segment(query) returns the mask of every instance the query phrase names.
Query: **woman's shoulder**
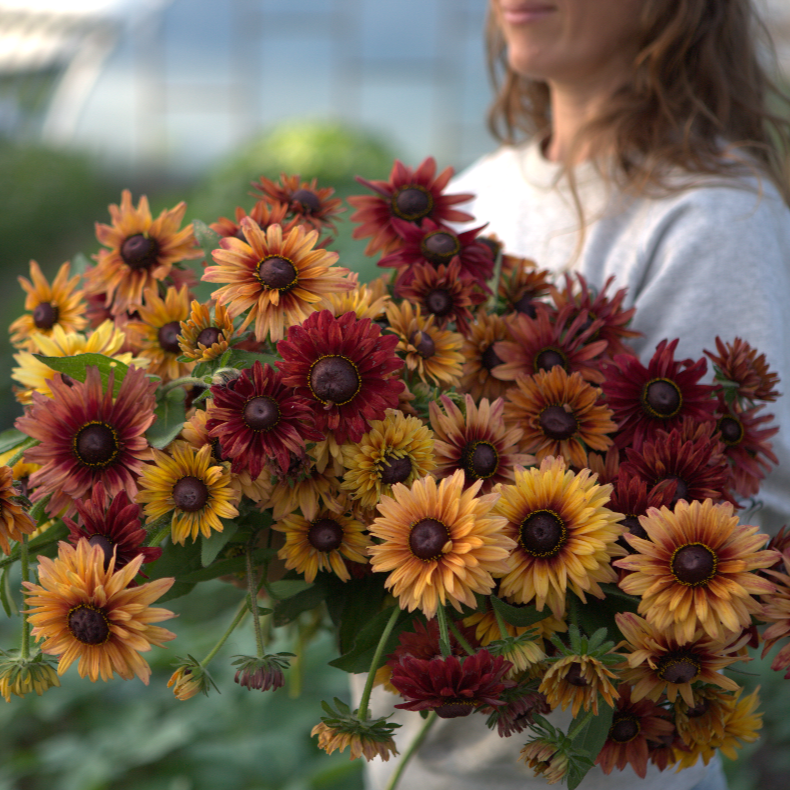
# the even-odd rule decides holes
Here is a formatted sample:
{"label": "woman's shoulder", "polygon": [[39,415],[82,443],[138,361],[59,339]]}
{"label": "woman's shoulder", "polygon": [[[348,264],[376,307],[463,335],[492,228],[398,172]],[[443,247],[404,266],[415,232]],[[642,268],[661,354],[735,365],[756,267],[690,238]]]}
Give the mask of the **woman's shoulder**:
{"label": "woman's shoulder", "polygon": [[538,143],[529,141],[519,145],[504,145],[493,151],[482,156],[454,177],[452,184],[454,190],[465,191],[475,191],[481,185],[487,185],[494,181],[505,184],[523,182],[524,173],[531,171],[531,162]]}

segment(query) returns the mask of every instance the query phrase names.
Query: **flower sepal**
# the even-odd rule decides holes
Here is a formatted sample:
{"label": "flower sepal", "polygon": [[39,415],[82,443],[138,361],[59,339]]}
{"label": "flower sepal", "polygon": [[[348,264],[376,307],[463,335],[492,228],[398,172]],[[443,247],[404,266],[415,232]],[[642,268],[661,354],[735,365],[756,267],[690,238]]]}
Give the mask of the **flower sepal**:
{"label": "flower sepal", "polygon": [[233,681],[249,690],[258,689],[262,691],[275,690],[285,685],[283,671],[289,667],[290,661],[296,654],[284,652],[275,654],[270,654],[260,657],[241,655],[233,657],[237,659],[232,665],[238,667]]}
{"label": "flower sepal", "polygon": [[60,686],[58,674],[50,659],[39,652],[32,658],[22,656],[18,650],[0,651],[0,694],[8,703],[12,694],[22,697],[34,691],[39,697],[45,691],[54,686]]}
{"label": "flower sepal", "polygon": [[329,754],[338,749],[342,752],[348,746],[350,750],[350,759],[356,759],[363,755],[368,761],[377,756],[385,760],[398,754],[393,738],[393,731],[402,725],[387,721],[388,716],[370,720],[361,718],[359,709],[352,711],[350,707],[337,698],[334,698],[334,707],[322,700],[321,706],[327,715],[321,717],[321,722],[312,729],[311,736],[318,736],[318,746]]}
{"label": "flower sepal", "polygon": [[202,692],[206,697],[212,688],[219,693],[219,689],[208,671],[201,663],[190,654],[185,657],[177,657],[173,665],[177,667],[167,684],[168,688],[173,687],[173,692],[177,699],[184,701]]}

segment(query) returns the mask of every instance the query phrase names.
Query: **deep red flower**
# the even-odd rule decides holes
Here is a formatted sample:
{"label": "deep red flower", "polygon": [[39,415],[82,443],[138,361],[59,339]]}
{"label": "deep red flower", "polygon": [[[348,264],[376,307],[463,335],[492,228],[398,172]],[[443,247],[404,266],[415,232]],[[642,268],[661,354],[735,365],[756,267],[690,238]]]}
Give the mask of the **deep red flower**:
{"label": "deep red flower", "polygon": [[475,196],[471,194],[445,195],[441,194],[455,171],[449,167],[436,176],[436,161],[430,156],[415,169],[405,166],[399,160],[395,161],[388,181],[367,180],[357,176],[357,181],[378,194],[370,196],[351,196],[347,200],[356,210],[350,221],[361,224],[352,233],[352,238],[359,239],[371,237],[364,254],[371,256],[380,250],[385,254],[400,246],[401,240],[391,221],[396,218],[419,225],[426,219],[441,223],[464,222],[472,220],[472,215],[453,209],[454,205],[466,202]]}
{"label": "deep red flower", "polygon": [[565,274],[565,288],[561,290],[553,286],[551,288],[552,297],[558,311],[568,304],[574,305],[577,311],[586,310],[589,322],[599,319],[603,323],[592,338],[596,340],[606,340],[608,344],[606,350],[607,356],[612,357],[616,354],[628,354],[632,351],[623,343],[623,339],[640,337],[643,333],[626,328],[636,312],[636,308],[622,309],[622,303],[628,290],[624,288],[620,289],[611,298],[606,295],[607,290],[614,280],[614,275],[607,279],[602,289],[598,292],[591,291],[585,278],[577,272],[575,276],[579,284],[580,291],[577,294],[573,278],[570,274]]}
{"label": "deep red flower", "polygon": [[696,424],[687,419],[680,428],[669,431],[658,430],[651,439],[644,441],[640,450],[626,448],[627,461],[620,464],[620,474],[636,476],[645,481],[651,488],[656,487],[663,490],[674,488],[675,492],[669,506],[673,506],[680,498],[689,502],[710,499],[717,503],[723,499],[735,504],[728,489],[729,469],[722,444],[714,433],[715,426],[713,422]]}
{"label": "deep red flower", "polygon": [[100,545],[104,553],[104,566],[106,570],[114,553],[116,571],[127,565],[139,555],[143,555],[143,565],[156,560],[162,555],[162,548],[143,546],[148,533],[142,528],[140,506],[130,500],[124,490],[112,498],[108,496],[103,484],[99,482],[93,489],[91,499],[75,501],[75,507],[82,525],[78,525],[71,518],[64,517],[63,521],[69,529],[68,541],[76,547],[80,539],[86,538],[91,545]]}
{"label": "deep red flower", "polygon": [[636,450],[659,429],[668,431],[679,426],[686,416],[700,423],[713,420],[716,406],[713,396],[714,387],[697,383],[706,374],[707,366],[704,356],[695,362],[690,360],[676,361],[673,355],[679,341],[675,339],[671,343],[663,339],[646,367],[634,356],[618,355],[605,367],[606,379],[601,385],[608,405],[613,411],[618,430],[615,440],[618,447],[632,446]]}
{"label": "deep red flower", "polygon": [[378,261],[378,266],[398,269],[397,289],[410,284],[414,277],[414,270],[417,265],[447,265],[456,258],[459,260],[461,276],[473,280],[487,291],[486,281],[492,276],[494,265],[493,255],[489,246],[476,239],[481,227],[458,234],[448,227],[426,219],[418,226],[394,217],[392,224],[402,239],[401,246]]}
{"label": "deep red flower", "polygon": [[289,209],[286,203],[270,202],[262,199],[257,201],[248,214],[242,207],[235,208],[235,222],[225,217],[221,217],[215,222],[208,226],[222,237],[232,236],[246,242],[246,238],[243,232],[241,221],[244,217],[248,217],[254,221],[264,230],[275,223],[283,226],[286,233],[297,223],[297,219],[291,220],[290,224],[285,222]]}
{"label": "deep red flower", "polygon": [[[408,656],[419,659],[428,660],[441,656],[438,622],[435,618],[425,623],[421,620],[415,621],[414,631],[403,631],[399,636],[399,644],[388,657],[386,664],[393,670],[400,662],[401,658]],[[480,645],[475,634],[476,630],[475,626],[466,626],[459,622],[458,627],[463,637],[472,647],[476,648]],[[449,637],[452,654],[456,656],[465,656],[466,652],[451,630]]]}
{"label": "deep red flower", "polygon": [[596,384],[602,382],[604,377],[596,361],[606,349],[606,340],[593,340],[594,335],[603,324],[599,319],[588,324],[586,311],[576,312],[572,305],[568,305],[558,312],[547,306],[538,303],[534,319],[523,313],[514,316],[508,325],[512,340],[495,342],[494,349],[503,364],[494,367],[491,372],[494,377],[506,381],[514,381],[520,375],[534,375],[541,370],[548,370],[559,364],[568,374],[579,372],[584,380]]}
{"label": "deep red flower", "polygon": [[499,706],[505,704],[499,698],[501,694],[513,682],[502,680],[513,665],[500,656],[494,657],[486,650],[481,650],[462,661],[455,655],[444,658],[439,657],[428,660],[404,656],[393,669],[393,674],[390,682],[407,702],[399,704],[394,707],[409,710],[434,710],[440,718],[455,718],[469,715],[482,705]]}
{"label": "deep red flower", "polygon": [[631,702],[631,687],[627,684],[621,684],[618,689],[619,697],[607,738],[596,760],[605,774],[610,774],[616,767],[622,771],[629,763],[637,775],[644,779],[646,775],[650,743],[661,744],[663,738],[672,736],[674,724],[668,720],[666,711],[648,699],[641,699],[637,702]]}
{"label": "deep red flower", "polygon": [[741,409],[734,402],[729,408],[721,395],[719,399],[716,425],[724,446],[724,453],[730,463],[730,484],[736,493],[745,498],[757,496],[762,479],[771,470],[771,463],[778,464],[778,460],[772,449],[771,443],[767,441],[779,431],[778,426],[761,427],[773,419],[773,415],[767,414],[758,415],[763,406]]}
{"label": "deep red flower", "polygon": [[[639,521],[639,517],[647,514],[647,510],[652,507],[659,508],[663,506],[669,507],[676,493],[676,486],[652,486],[645,480],[626,468],[619,472],[614,482],[614,489],[610,500],[607,506],[612,511],[623,514],[624,518],[619,522],[627,529],[629,533],[647,540],[647,534]],[[622,537],[617,542],[631,553],[634,551]]]}
{"label": "deep red flower", "polygon": [[256,361],[252,368],[244,370],[232,383],[233,387],[216,385],[211,388],[213,405],[208,408],[206,426],[212,438],[219,440],[223,458],[232,461],[232,471],[237,474],[247,469],[253,479],[257,478],[273,458],[281,470],[288,470],[291,451],[298,456],[304,455],[305,440],[322,441],[324,435],[314,429],[314,414],[304,400],[294,395],[292,390],[283,384],[281,374],[269,366]]}
{"label": "deep red flower", "polygon": [[523,689],[515,688],[511,690],[506,690],[502,698],[506,703],[497,708],[486,708],[481,712],[490,714],[486,724],[491,728],[496,725],[499,737],[508,737],[515,733],[522,732],[533,724],[535,715],[545,716],[552,710],[544,694],[532,688],[527,687]]}
{"label": "deep red flower", "polygon": [[282,359],[278,364],[284,385],[295,388],[295,394],[313,410],[318,430],[332,431],[339,445],[348,441],[359,441],[368,429],[367,420],[383,419],[387,408],[398,408],[398,395],[404,390],[404,384],[392,375],[405,364],[394,352],[399,340],[396,335],[382,336],[379,326],[368,319],[358,320],[352,311],[337,318],[328,309],[311,314],[301,325],[290,326],[286,339],[279,342],[277,347]]}
{"label": "deep red flower", "polygon": [[402,285],[397,288],[397,295],[421,307],[423,315],[434,315],[436,327],[445,328],[450,322],[455,322],[458,333],[467,334],[469,323],[473,317],[470,309],[485,301],[486,296],[474,280],[462,276],[459,260],[455,257],[448,266],[442,265],[435,267],[429,264],[417,265],[413,271],[413,278],[408,285]]}
{"label": "deep red flower", "polygon": [[111,372],[105,391],[97,367],[89,367],[85,382],[67,381],[57,373],[49,383],[54,397],[49,398],[40,393],[33,393],[33,404],[15,423],[17,428],[41,443],[26,450],[25,460],[43,465],[30,478],[30,486],[35,489],[31,499],[36,501],[52,494],[46,510],[51,515],[65,511],[68,516],[74,512],[74,499],[84,499],[98,483],[102,482],[109,496],[114,497],[124,490],[131,501],[137,496],[137,478],[148,455],[148,444],[145,433],[155,419],[154,408],[156,383],[149,380],[142,369],[129,368],[115,398],[113,394],[114,376]]}

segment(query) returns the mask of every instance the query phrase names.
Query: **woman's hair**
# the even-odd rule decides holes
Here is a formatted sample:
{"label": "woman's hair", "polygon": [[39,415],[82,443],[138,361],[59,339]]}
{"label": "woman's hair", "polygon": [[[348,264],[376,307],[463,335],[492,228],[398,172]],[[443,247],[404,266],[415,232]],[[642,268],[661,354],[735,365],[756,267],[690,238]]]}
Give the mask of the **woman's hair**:
{"label": "woman's hair", "polygon": [[[790,100],[780,92],[760,62],[760,41],[771,54],[770,37],[754,11],[751,0],[645,0],[641,23],[641,35],[630,81],[613,95],[604,112],[587,125],[582,133],[594,156],[616,151],[616,171],[611,175],[621,188],[636,194],[674,191],[668,180],[671,171],[727,176],[755,166],[772,180],[786,201],[790,205],[790,180],[787,173],[790,156],[790,111],[782,117],[781,111],[790,109]],[[551,128],[549,85],[517,75],[508,65],[505,41],[491,12],[487,32],[489,67],[497,93],[489,114],[490,130],[500,141],[511,144],[526,135],[547,135]],[[727,156],[722,156],[722,145],[726,146]]]}

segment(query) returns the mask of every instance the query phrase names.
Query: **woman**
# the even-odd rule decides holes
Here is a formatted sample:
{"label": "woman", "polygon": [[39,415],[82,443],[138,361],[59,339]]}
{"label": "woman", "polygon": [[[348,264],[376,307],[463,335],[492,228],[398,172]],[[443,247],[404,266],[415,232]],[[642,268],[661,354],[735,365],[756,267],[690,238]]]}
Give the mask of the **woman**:
{"label": "woman", "polygon": [[[783,380],[790,382],[790,188],[785,167],[790,146],[790,124],[766,111],[772,87],[756,57],[758,25],[748,0],[492,0],[488,40],[491,64],[504,69],[490,119],[505,146],[474,165],[453,182],[453,191],[477,194],[470,211],[500,238],[509,254],[527,257],[556,272],[577,271],[598,289],[614,274],[616,287],[628,287],[628,305],[638,307],[634,327],[645,334],[633,346],[646,362],[661,339],[681,338],[676,358],[699,358],[703,349],[713,349],[716,334],[729,341],[737,335],[762,352]],[[531,790],[547,785],[515,760],[524,738],[502,739],[486,730],[481,716],[438,723],[401,779],[402,786],[424,790]],[[583,782],[583,790],[721,790],[726,786],[717,761],[707,768],[701,764],[682,772],[649,770],[644,781],[629,769],[606,776],[596,767]],[[764,507],[755,519],[774,531],[790,517],[790,397],[771,405],[782,430],[773,443],[781,464],[760,489]],[[384,788],[391,764],[371,764],[370,785]],[[398,746],[403,752],[420,721],[401,729]],[[381,694],[372,714],[384,715],[392,701]]]}

